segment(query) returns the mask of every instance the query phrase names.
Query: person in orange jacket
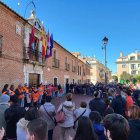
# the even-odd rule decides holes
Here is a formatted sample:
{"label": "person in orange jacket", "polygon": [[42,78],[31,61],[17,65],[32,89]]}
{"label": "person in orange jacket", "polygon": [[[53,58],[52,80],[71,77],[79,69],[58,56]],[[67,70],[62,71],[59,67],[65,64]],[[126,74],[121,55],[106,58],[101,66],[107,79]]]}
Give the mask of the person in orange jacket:
{"label": "person in orange jacket", "polygon": [[17,94],[18,99],[18,103],[20,107],[24,107],[24,100],[23,89],[21,85],[22,84],[19,84],[17,89],[15,91],[16,96]]}
{"label": "person in orange jacket", "polygon": [[41,105],[42,98],[44,90],[44,85],[41,83],[38,89],[39,95],[40,95],[39,98],[39,105]]}
{"label": "person in orange jacket", "polygon": [[37,107],[38,105],[38,103],[40,95],[38,90],[36,89],[38,88],[32,88],[31,98],[33,105],[33,106]]}
{"label": "person in orange jacket", "polygon": [[29,91],[27,84],[25,83],[23,88],[26,93],[27,93],[28,95]]}
{"label": "person in orange jacket", "polygon": [[11,85],[9,91],[9,96],[11,96],[15,95],[14,89],[14,85]]}
{"label": "person in orange jacket", "polygon": [[3,89],[2,90],[2,94],[6,94],[9,95],[8,85],[9,86],[8,84],[5,84]]}
{"label": "person in orange jacket", "polygon": [[23,88],[24,100],[24,107],[29,107],[31,102],[29,91],[29,89],[26,83],[25,83]]}

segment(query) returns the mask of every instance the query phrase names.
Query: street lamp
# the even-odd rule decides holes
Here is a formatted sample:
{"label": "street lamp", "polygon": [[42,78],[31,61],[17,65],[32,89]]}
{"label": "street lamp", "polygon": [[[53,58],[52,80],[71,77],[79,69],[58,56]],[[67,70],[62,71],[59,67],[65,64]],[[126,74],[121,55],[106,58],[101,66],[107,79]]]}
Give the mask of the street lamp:
{"label": "street lamp", "polygon": [[107,73],[106,75],[107,66],[106,53],[106,46],[108,42],[108,38],[106,37],[104,37],[102,41],[103,43],[103,45],[102,49],[104,49],[104,56],[105,70],[105,84],[107,84]]}

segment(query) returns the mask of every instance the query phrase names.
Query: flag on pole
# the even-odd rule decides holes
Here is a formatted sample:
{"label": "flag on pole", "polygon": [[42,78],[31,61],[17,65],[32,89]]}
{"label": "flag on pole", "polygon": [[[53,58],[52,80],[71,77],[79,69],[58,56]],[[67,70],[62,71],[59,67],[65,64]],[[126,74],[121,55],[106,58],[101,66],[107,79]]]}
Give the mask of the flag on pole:
{"label": "flag on pole", "polygon": [[35,49],[35,42],[34,44],[35,40],[34,31],[35,33],[34,29],[35,31],[34,26],[32,26],[32,28],[29,38],[29,48],[28,53],[29,51],[29,57],[32,58],[33,57],[33,53]]}
{"label": "flag on pole", "polygon": [[51,34],[50,39],[50,56],[52,56],[53,43],[53,34]]}
{"label": "flag on pole", "polygon": [[41,42],[42,40],[42,58],[45,58],[46,54],[46,47],[47,49],[46,42],[46,34],[44,29],[42,29]]}
{"label": "flag on pole", "polygon": [[46,54],[46,58],[49,58],[50,56],[50,50],[51,46],[50,37],[49,31],[48,30],[47,41],[47,45]]}
{"label": "flag on pole", "polygon": [[35,39],[34,34],[34,27],[33,25],[32,30],[30,34],[29,41],[29,47],[30,49],[34,49],[34,43]]}

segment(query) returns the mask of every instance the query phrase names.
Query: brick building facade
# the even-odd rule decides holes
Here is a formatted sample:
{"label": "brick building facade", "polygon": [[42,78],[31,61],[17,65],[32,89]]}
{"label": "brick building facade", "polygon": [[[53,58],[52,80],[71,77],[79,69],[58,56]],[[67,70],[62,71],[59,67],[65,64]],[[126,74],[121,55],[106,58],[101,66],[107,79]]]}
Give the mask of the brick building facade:
{"label": "brick building facade", "polygon": [[[16,86],[20,83],[25,84],[23,83],[32,84],[37,84],[41,82],[46,83],[60,84],[63,85],[68,81],[70,83],[82,83],[89,82],[90,68],[90,66],[86,63],[82,61],[75,56],[55,41],[53,42],[54,46],[52,54],[53,54],[52,57],[48,58],[46,61],[42,60],[41,54],[40,41],[38,44],[37,49],[36,51],[29,54],[29,36],[31,32],[32,26],[31,22],[28,19],[28,21],[19,15],[2,2],[0,2],[0,27],[1,25],[0,32],[0,88],[2,88],[4,84],[8,83],[9,84],[13,84]],[[41,35],[41,31],[37,26],[35,29],[35,36],[37,40],[40,40]]]}
{"label": "brick building facade", "polygon": [[[0,48],[0,83],[2,87],[5,83],[17,83],[15,82],[23,83],[24,81],[23,76],[24,78],[23,71],[23,65],[22,61],[23,55],[23,48],[24,32],[24,28],[25,20],[24,20],[19,16],[17,16],[17,14],[13,12],[7,7],[0,2],[0,37],[1,35],[0,41],[1,39]],[[21,28],[20,33],[16,33],[16,27],[18,28],[19,25]]]}

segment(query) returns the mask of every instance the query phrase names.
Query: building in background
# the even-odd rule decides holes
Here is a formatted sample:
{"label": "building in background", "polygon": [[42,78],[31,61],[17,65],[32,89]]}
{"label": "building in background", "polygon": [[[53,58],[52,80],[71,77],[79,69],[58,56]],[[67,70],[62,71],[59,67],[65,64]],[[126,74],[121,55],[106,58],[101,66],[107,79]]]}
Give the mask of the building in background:
{"label": "building in background", "polygon": [[[30,17],[27,20],[14,11],[2,2],[0,0],[0,26],[1,24],[0,33],[0,88],[2,88],[6,83],[10,84],[14,84],[16,87],[20,83],[22,84],[27,83],[28,85],[33,84],[37,85],[40,83],[45,83],[43,84],[51,83],[55,85],[58,84],[65,85],[66,82],[73,83],[83,83],[90,82],[89,76],[90,74],[90,68],[89,64],[75,56],[55,41],[53,43],[52,56],[46,59],[42,55],[43,50],[42,47],[42,30],[40,21],[35,16],[33,12],[32,12]],[[33,33],[34,33],[33,47],[30,46],[30,40]],[[34,28],[32,27],[35,22]]]}
{"label": "building in background", "polygon": [[132,53],[125,56],[124,57],[122,52],[120,52],[120,56],[116,61],[117,69],[117,73],[118,79],[120,79],[120,75],[124,72],[129,73],[131,75],[137,75],[139,74],[140,76],[140,52],[139,54],[138,50],[134,50],[136,51]]}
{"label": "building in background", "polygon": [[76,56],[77,55],[79,59],[86,63],[90,66],[90,77],[87,78],[91,79],[89,81],[94,84],[96,84],[96,82],[105,82],[105,70],[107,75],[107,80],[109,83],[112,79],[112,77],[111,73],[112,73],[110,69],[109,68],[105,68],[105,66],[95,58],[87,57],[82,57],[80,53],[74,52],[76,53],[72,53]]}
{"label": "building in background", "polygon": [[95,84],[97,82],[103,82],[104,84],[105,80],[105,71],[106,73],[107,82],[110,82],[112,79],[112,74],[110,73],[112,73],[110,69],[105,67],[100,61],[95,58],[87,58],[89,63],[90,63],[91,68],[90,71],[90,78],[91,82]]}
{"label": "building in background", "polygon": [[[90,68],[91,68],[89,63],[84,59],[83,58],[80,53],[81,52],[72,52],[72,53],[77,59],[76,63],[77,71],[77,75],[78,83],[90,83],[91,82],[90,79]],[[82,76],[82,79],[79,78]]]}

